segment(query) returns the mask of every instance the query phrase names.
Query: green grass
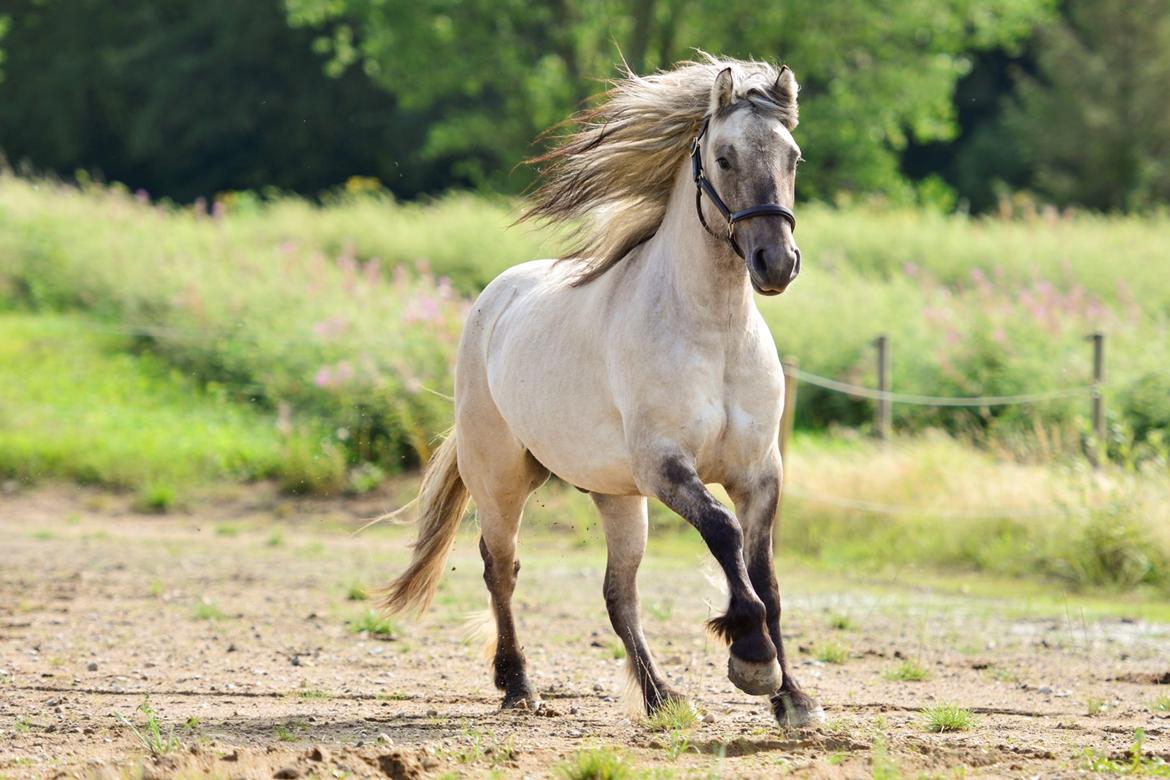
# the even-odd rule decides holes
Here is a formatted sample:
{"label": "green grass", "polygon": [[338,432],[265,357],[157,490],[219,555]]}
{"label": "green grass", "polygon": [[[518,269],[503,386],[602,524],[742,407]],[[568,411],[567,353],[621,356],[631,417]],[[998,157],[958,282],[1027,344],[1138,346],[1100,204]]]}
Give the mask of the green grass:
{"label": "green grass", "polygon": [[1091,748],[1085,748],[1083,756],[1083,768],[1096,774],[1143,777],[1155,777],[1170,778],[1170,763],[1158,756],[1147,755],[1144,750],[1145,732],[1139,728],[1135,732],[1133,741],[1130,748],[1128,760],[1118,760]]}
{"label": "green grass", "polygon": [[1161,695],[1152,703],[1152,709],[1157,712],[1170,712],[1170,695]]}
{"label": "green grass", "polygon": [[914,682],[929,680],[930,676],[929,670],[917,662],[912,660],[905,660],[885,673],[886,680]]}
{"label": "green grass", "polygon": [[363,601],[368,600],[369,596],[368,592],[364,587],[359,584],[354,583],[349,586],[346,592],[346,600],[351,601]]}
{"label": "green grass", "polygon": [[229,616],[213,603],[209,602],[199,602],[193,609],[192,614],[194,618],[198,620],[217,621],[226,619]]}
{"label": "green grass", "polygon": [[637,776],[635,771],[620,754],[612,750],[599,748],[580,752],[569,761],[558,767],[559,776],[567,780],[632,780]]}
{"label": "green grass", "polygon": [[970,710],[950,704],[940,704],[923,710],[921,720],[922,727],[927,731],[938,733],[964,731],[970,729],[974,724],[974,717]]}
{"label": "green grass", "polygon": [[838,665],[846,663],[849,657],[849,651],[847,647],[834,641],[830,640],[816,644],[814,651],[814,657],[820,661],[829,664]]}
{"label": "green grass", "polygon": [[129,353],[130,341],[122,336],[91,332],[82,321],[72,317],[0,313],[0,476],[29,482],[50,476],[138,491],[142,507],[162,512],[174,506],[181,489],[216,480],[247,480],[281,475],[287,442],[277,430],[272,417],[231,400],[218,388],[198,384],[154,355]]}
{"label": "green grass", "polygon": [[148,695],[137,709],[144,717],[144,723],[140,726],[133,723],[125,716],[120,713],[115,713],[114,717],[118,722],[129,730],[141,747],[153,756],[160,756],[181,749],[182,744],[173,727],[164,730],[156,712],[150,703],[150,699]]}
{"label": "green grass", "polygon": [[647,728],[657,731],[677,731],[692,728],[698,723],[699,718],[698,713],[692,704],[686,701],[671,699],[657,710],[646,717],[645,724]]}
{"label": "green grass", "polygon": [[391,639],[397,636],[397,626],[391,619],[383,617],[377,610],[371,609],[361,614],[358,618],[354,619],[349,622],[350,629],[355,633],[364,633],[377,638]]}
{"label": "green grass", "polygon": [[856,626],[853,620],[849,615],[842,613],[835,613],[830,615],[828,621],[831,628],[841,631],[853,630]]}

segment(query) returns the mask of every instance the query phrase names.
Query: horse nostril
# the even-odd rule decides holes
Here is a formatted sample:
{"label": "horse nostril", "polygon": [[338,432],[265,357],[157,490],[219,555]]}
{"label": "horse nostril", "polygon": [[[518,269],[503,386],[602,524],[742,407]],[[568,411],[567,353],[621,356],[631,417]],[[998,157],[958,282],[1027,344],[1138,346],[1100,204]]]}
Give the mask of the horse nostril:
{"label": "horse nostril", "polygon": [[795,278],[800,271],[801,267],[801,252],[799,248],[793,247],[794,259],[791,277]]}
{"label": "horse nostril", "polygon": [[759,247],[752,255],[752,266],[757,275],[762,276],[766,274],[767,269],[766,254],[765,249]]}

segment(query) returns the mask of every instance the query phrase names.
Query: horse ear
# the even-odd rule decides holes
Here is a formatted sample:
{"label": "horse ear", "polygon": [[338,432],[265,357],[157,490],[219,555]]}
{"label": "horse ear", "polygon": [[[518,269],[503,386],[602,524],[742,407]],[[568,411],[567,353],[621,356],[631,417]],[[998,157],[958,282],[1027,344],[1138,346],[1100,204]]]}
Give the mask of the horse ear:
{"label": "horse ear", "polygon": [[731,104],[734,100],[735,86],[735,77],[731,67],[727,67],[719,72],[716,77],[712,88],[708,113],[713,114]]}
{"label": "horse ear", "polygon": [[797,97],[799,90],[799,86],[792,71],[787,65],[783,65],[771,90],[776,101],[783,109],[785,116],[784,123],[790,130],[796,127],[798,120],[798,106]]}

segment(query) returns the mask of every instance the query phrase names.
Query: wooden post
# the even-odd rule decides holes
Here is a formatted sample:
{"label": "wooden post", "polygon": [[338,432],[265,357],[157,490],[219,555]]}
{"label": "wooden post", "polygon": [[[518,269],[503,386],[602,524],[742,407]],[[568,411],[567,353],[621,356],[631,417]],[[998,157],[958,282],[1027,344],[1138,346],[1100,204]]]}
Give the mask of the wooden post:
{"label": "wooden post", "polygon": [[[887,336],[883,334],[877,337],[874,342],[877,354],[877,368],[878,390],[884,394],[890,392],[891,378],[889,341]],[[881,398],[877,400],[876,411],[875,430],[878,440],[888,441],[891,435],[892,419],[892,402],[887,398]]]}
{"label": "wooden post", "polygon": [[1097,332],[1089,336],[1093,349],[1093,373],[1091,389],[1092,411],[1092,427],[1095,439],[1096,460],[1100,461],[1104,454],[1106,438],[1103,389],[1104,375],[1104,345],[1105,337],[1103,333]]}
{"label": "wooden post", "polygon": [[794,426],[794,418],[797,395],[797,385],[796,370],[799,362],[794,358],[790,358],[782,362],[784,374],[784,384],[785,392],[779,436],[779,446],[781,457],[784,467],[784,481],[787,482],[788,468],[787,450]]}

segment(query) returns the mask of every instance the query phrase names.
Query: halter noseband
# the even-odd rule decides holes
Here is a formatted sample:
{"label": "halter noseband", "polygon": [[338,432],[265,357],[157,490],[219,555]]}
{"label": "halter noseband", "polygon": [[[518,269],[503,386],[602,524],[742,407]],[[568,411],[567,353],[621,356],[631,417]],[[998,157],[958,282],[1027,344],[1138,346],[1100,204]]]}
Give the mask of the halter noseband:
{"label": "halter noseband", "polygon": [[[704,173],[701,155],[701,141],[708,129],[710,118],[708,117],[692,143],[691,154],[693,178],[697,188],[696,195],[696,209],[700,222],[708,233],[717,238],[726,238],[737,255],[744,259],[744,254],[735,239],[734,232],[736,223],[748,219],[761,216],[780,216],[788,222],[792,231],[796,230],[796,219],[792,210],[782,205],[773,203],[756,205],[734,212],[726,205]],[[704,193],[728,223],[726,236],[721,236],[709,227],[702,211],[702,198]]]}

